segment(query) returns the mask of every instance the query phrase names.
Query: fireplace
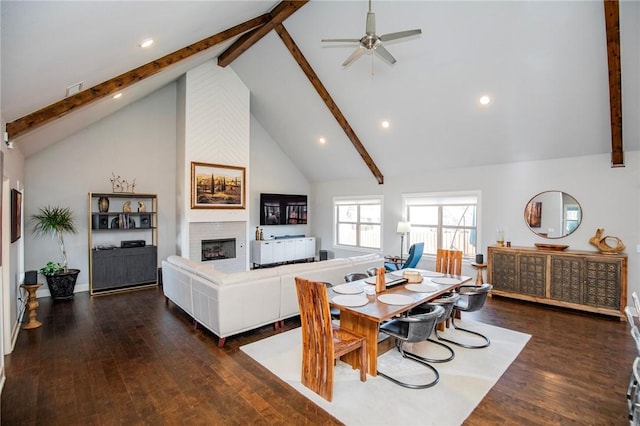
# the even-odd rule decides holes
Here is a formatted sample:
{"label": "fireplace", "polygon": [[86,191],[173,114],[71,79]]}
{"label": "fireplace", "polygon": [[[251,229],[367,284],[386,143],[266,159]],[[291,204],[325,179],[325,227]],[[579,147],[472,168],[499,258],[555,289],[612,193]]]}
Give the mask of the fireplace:
{"label": "fireplace", "polygon": [[221,239],[201,240],[201,260],[205,261],[236,258],[236,238],[227,238],[225,239]]}

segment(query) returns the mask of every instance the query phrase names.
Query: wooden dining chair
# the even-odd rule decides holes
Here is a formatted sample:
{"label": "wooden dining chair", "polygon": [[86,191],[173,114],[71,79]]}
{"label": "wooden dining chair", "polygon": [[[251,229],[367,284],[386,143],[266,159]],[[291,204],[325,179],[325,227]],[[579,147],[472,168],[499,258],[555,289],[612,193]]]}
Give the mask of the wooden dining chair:
{"label": "wooden dining chair", "polygon": [[437,249],[435,271],[440,272],[445,274],[456,275],[461,275],[462,271],[462,251],[457,250]]}
{"label": "wooden dining chair", "polygon": [[302,363],[301,380],[303,384],[327,400],[332,402],[334,369],[335,360],[345,354],[359,349],[360,378],[362,382],[366,381],[367,362],[366,341],[364,337],[342,328],[332,323],[327,289],[325,284],[295,277],[296,287],[300,312],[302,336]]}

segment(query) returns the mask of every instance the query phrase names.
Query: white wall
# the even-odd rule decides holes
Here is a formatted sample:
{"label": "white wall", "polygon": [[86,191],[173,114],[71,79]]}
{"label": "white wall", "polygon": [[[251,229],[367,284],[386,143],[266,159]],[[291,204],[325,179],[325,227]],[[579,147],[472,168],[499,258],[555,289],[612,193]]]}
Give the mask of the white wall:
{"label": "white wall", "polygon": [[[176,84],[171,84],[141,100],[28,158],[25,163],[25,221],[42,206],[49,205],[69,206],[75,214],[78,234],[64,236],[70,267],[81,269],[75,291],[88,290],[88,192],[113,192],[109,178],[115,173],[130,181],[136,179],[136,193],[158,193],[158,211],[159,229],[158,256],[160,260],[174,253],[175,223],[175,196]],[[39,270],[48,260],[61,261],[56,242],[47,238],[35,238],[29,226],[25,227],[25,258],[24,265],[26,270]],[[49,293],[44,285],[38,296]]]}
{"label": "white wall", "polygon": [[21,238],[14,242],[10,243],[10,214],[11,210],[10,197],[10,189],[24,190],[24,157],[16,142],[13,149],[9,149],[3,142],[1,148],[4,154],[4,164],[2,180],[3,187],[2,214],[2,263],[0,279],[2,283],[2,329],[3,353],[7,354],[11,352],[19,331],[20,321],[25,306],[23,296],[24,291],[19,288],[22,282],[24,273],[23,263],[24,249],[24,229]]}
{"label": "white wall", "polygon": [[[629,256],[629,294],[633,291],[640,291],[640,279],[638,255],[636,246],[640,240],[639,193],[639,152],[625,152],[626,168],[610,168],[610,155],[599,155],[542,161],[515,163],[464,169],[456,169],[410,176],[385,176],[385,185],[378,185],[373,178],[355,181],[341,181],[312,184],[315,220],[311,224],[312,231],[320,241],[321,248],[334,251],[338,258],[354,253],[334,247],[332,239],[332,197],[340,195],[383,195],[383,254],[397,254],[400,238],[395,231],[395,226],[402,216],[402,194],[410,193],[471,190],[481,190],[481,208],[479,212],[479,251],[486,254],[486,247],[495,243],[496,228],[505,229],[505,241],[511,241],[513,246],[532,246],[536,242],[549,242],[570,245],[570,249],[595,251],[588,241],[598,228],[604,228],[607,235],[620,237],[627,246],[626,252]],[[568,193],[577,199],[583,209],[583,219],[579,228],[570,236],[560,239],[546,240],[533,234],[526,225],[524,219],[524,208],[531,197],[545,190],[560,190]],[[469,275],[474,273],[470,265],[465,265],[465,273]]]}
{"label": "white wall", "polygon": [[[252,115],[251,122],[251,148],[250,152],[252,177],[251,184],[250,198],[252,207],[250,211],[250,228],[255,234],[255,227],[259,226],[260,220],[259,201],[260,193],[275,193],[308,195],[308,223],[313,223],[314,219],[313,210],[313,199],[310,195],[310,184],[305,177],[256,119]],[[265,237],[284,235],[300,235],[313,236],[310,231],[310,225],[272,225],[268,226],[261,226]],[[254,239],[255,235],[250,238]]]}

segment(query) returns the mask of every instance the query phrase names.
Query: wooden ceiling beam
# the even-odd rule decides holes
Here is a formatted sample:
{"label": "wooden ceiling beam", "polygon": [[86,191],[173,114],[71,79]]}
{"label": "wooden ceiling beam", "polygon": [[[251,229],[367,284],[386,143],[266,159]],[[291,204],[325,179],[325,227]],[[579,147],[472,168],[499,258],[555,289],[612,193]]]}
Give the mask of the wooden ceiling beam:
{"label": "wooden ceiling beam", "polygon": [[6,129],[9,140],[65,115],[83,106],[121,90],[157,73],[169,66],[257,27],[264,25],[270,18],[270,14],[264,14],[202,40],[134,69],[50,105],[6,124]]}
{"label": "wooden ceiling beam", "polygon": [[610,109],[611,127],[611,153],[612,167],[624,167],[624,157],[622,133],[622,98],[621,75],[620,44],[619,15],[619,0],[604,0],[604,8],[606,29],[607,51],[609,78]]}
{"label": "wooden ceiling beam", "polygon": [[348,137],[380,185],[384,183],[384,178],[382,174],[350,125],[318,77],[288,32],[282,24],[276,24],[275,30],[315,89]]}
{"label": "wooden ceiling beam", "polygon": [[286,19],[306,4],[310,0],[296,0],[294,1],[282,1],[268,14],[269,18],[265,24],[245,34],[235,41],[232,45],[219,55],[218,60],[218,65],[222,67],[226,67],[243,53],[256,43],[272,30],[276,25],[280,24]]}

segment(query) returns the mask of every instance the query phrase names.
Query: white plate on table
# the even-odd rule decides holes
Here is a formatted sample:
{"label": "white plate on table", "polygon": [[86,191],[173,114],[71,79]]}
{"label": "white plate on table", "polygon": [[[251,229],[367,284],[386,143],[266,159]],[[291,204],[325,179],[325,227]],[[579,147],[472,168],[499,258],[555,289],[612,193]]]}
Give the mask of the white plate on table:
{"label": "white plate on table", "polygon": [[422,270],[421,273],[423,277],[431,278],[436,277],[443,277],[444,275],[443,273],[439,272],[424,270]]}
{"label": "white plate on table", "polygon": [[354,284],[341,284],[343,285],[339,285],[332,287],[333,291],[337,293],[346,294],[358,294],[363,292],[363,288],[361,286]]}
{"label": "white plate on table", "polygon": [[391,274],[399,277],[403,277],[403,272],[406,271],[416,271],[421,273],[422,277],[425,277],[429,278],[434,277],[443,277],[444,275],[443,273],[425,270],[408,268],[404,269],[395,271],[392,271]]}
{"label": "white plate on table", "polygon": [[411,291],[424,293],[428,293],[437,291],[439,289],[435,286],[430,284],[406,284],[405,288]]}
{"label": "white plate on table", "polygon": [[447,285],[460,284],[462,281],[460,279],[454,278],[448,278],[444,277],[446,278],[432,278],[431,280],[432,282],[438,284]]}
{"label": "white plate on table", "polygon": [[368,297],[361,295],[341,295],[333,297],[332,302],[341,306],[354,307],[366,305],[368,302]]}
{"label": "white plate on table", "polygon": [[414,302],[413,298],[409,296],[400,294],[383,294],[379,296],[378,295],[377,300],[383,303],[393,305],[406,305],[410,304]]}

